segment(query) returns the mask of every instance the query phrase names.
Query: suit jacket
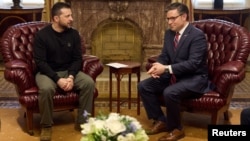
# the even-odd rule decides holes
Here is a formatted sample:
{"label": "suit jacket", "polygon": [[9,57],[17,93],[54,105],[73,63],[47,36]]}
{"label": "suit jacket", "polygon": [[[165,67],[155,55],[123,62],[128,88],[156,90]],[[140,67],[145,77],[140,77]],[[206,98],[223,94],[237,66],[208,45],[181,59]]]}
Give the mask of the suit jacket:
{"label": "suit jacket", "polygon": [[207,59],[207,43],[205,35],[202,31],[190,24],[189,24],[183,33],[180,39],[176,51],[174,48],[174,40],[175,32],[168,30],[165,33],[164,41],[164,45],[161,53],[157,61],[165,65],[171,65],[174,74],[178,83],[183,83],[183,86],[195,92],[201,93],[205,93],[211,90],[210,85],[208,78],[208,69],[206,61]]}

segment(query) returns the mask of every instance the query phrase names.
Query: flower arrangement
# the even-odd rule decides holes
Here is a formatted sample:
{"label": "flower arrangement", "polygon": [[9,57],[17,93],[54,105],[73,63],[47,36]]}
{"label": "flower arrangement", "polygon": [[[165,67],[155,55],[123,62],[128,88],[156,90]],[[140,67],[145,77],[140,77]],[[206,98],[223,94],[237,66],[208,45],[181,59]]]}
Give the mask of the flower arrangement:
{"label": "flower arrangement", "polygon": [[[141,125],[135,118],[125,115],[121,115],[117,113],[110,113],[109,115],[105,115],[101,114],[95,117],[88,117],[87,119],[87,123],[82,124],[81,126],[82,130],[81,132],[83,135],[81,139],[81,141],[148,141],[149,139],[147,135]],[[85,111],[84,115],[85,117],[91,115]]]}

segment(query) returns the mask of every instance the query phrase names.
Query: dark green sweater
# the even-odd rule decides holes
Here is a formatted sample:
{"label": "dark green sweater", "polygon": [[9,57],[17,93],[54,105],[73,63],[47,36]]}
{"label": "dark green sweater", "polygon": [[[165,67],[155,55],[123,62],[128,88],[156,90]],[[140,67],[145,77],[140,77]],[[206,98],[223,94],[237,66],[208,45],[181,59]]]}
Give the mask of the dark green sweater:
{"label": "dark green sweater", "polygon": [[37,32],[37,33],[34,40],[34,58],[39,72],[46,75],[52,79],[56,82],[58,81],[59,77],[56,73],[58,71],[63,71],[68,70],[69,75],[71,75],[75,76],[77,73],[81,68],[82,62],[82,57],[81,42],[79,32],[74,29],[71,28],[66,30],[63,32],[59,33],[53,30],[51,25],[49,25]]}

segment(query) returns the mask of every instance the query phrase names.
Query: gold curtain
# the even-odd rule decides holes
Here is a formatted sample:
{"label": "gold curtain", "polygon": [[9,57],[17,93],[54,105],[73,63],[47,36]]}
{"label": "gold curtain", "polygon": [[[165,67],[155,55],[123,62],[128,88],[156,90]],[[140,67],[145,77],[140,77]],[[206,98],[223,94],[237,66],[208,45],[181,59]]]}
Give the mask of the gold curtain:
{"label": "gold curtain", "polygon": [[51,9],[54,3],[59,2],[65,2],[65,0],[44,0],[44,7],[42,17],[42,21],[45,21],[50,22],[51,20],[51,14],[50,16],[51,12]]}
{"label": "gold curtain", "polygon": [[192,3],[192,0],[172,0],[172,4],[174,2],[179,2],[184,4],[188,6],[187,7],[189,8],[189,20],[190,22],[194,21],[194,14],[193,16],[194,11]]}

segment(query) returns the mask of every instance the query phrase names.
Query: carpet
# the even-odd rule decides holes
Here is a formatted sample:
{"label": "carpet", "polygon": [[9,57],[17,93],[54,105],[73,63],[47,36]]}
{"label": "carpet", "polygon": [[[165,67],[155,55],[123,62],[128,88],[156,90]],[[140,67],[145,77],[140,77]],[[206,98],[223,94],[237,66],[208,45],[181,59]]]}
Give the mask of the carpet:
{"label": "carpet", "polygon": [[[33,127],[34,125],[34,134],[35,135],[31,136],[26,133],[26,124],[25,120],[23,116],[23,109],[10,109],[0,108],[0,119],[2,124],[0,134],[0,141],[39,141],[40,133],[40,114],[34,114]],[[54,124],[53,128],[52,141],[80,141],[81,136],[80,132],[74,130],[74,119],[76,116],[76,109],[72,112],[66,111],[59,112],[55,112],[53,116],[54,116]],[[183,117],[182,121],[184,126],[186,137],[179,141],[207,141],[207,125],[210,124],[210,117],[206,115],[202,114],[202,115],[199,114],[183,113]],[[141,115],[136,115],[136,110],[137,109],[133,108],[129,110],[125,109],[121,109],[121,114],[129,115],[137,119],[141,124],[144,129],[150,128],[152,122],[146,118],[146,114],[143,107],[141,110]],[[230,123],[225,122],[221,116],[219,123],[223,124],[239,124],[240,114],[241,110],[237,109],[229,109]],[[158,134],[149,136],[150,140],[148,141],[157,141],[159,137],[163,136],[166,133],[162,133]],[[108,113],[110,109],[103,107],[95,110],[97,115],[100,110],[104,113]]]}
{"label": "carpet", "polygon": [[13,84],[9,82],[4,79],[3,73],[4,72],[0,71],[0,99],[16,99],[17,97],[17,95]]}

